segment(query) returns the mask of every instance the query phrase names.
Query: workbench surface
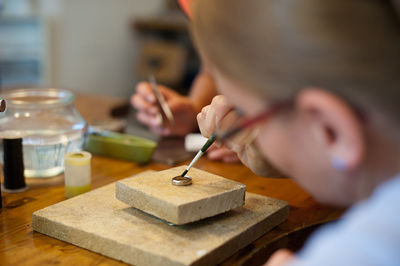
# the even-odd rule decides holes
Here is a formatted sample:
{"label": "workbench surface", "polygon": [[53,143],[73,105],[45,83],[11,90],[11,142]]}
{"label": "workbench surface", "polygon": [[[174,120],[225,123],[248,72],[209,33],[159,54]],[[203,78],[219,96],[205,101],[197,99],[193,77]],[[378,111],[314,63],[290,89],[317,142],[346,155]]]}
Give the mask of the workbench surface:
{"label": "workbench surface", "polygon": [[[27,179],[29,190],[16,194],[2,193],[3,207],[0,211],[0,265],[48,265],[52,264],[65,265],[122,265],[122,263],[90,251],[69,244],[33,231],[32,226],[32,216],[33,212],[61,201],[65,199],[63,175],[46,179]],[[331,207],[319,205],[304,191],[290,179],[265,178],[257,176],[244,166],[240,164],[228,164],[210,161],[206,158],[201,158],[197,164],[197,168],[246,184],[248,192],[254,193],[287,201],[290,205],[289,219],[266,234],[247,247],[238,252],[222,264],[229,265],[239,265],[245,263],[249,265],[259,264],[267,259],[271,252],[271,242],[279,243],[279,247],[290,246],[295,239],[290,239],[292,235],[298,235],[298,231],[307,231],[310,227],[336,219],[341,215],[342,211]],[[102,157],[94,156],[92,160],[92,188],[97,188],[146,170],[167,170],[170,166],[162,164],[152,163],[145,165],[139,165],[132,162],[118,160]],[[91,98],[86,96],[86,98],[80,98],[78,102],[84,106],[86,101],[91,103],[96,102],[96,97]],[[112,103],[118,103],[115,99]],[[181,164],[190,163],[186,161]],[[102,101],[107,101],[103,97]]]}

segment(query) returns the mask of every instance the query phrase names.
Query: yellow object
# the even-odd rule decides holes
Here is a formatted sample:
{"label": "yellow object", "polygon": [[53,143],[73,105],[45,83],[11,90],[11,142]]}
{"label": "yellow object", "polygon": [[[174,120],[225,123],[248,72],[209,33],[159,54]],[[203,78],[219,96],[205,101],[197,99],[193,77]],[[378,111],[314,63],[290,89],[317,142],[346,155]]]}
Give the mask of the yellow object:
{"label": "yellow object", "polygon": [[65,188],[66,198],[70,198],[89,191],[91,190],[91,184],[88,185],[79,187],[75,187],[67,186]]}
{"label": "yellow object", "polygon": [[91,164],[90,166],[91,158],[91,153],[84,151],[70,153],[64,155],[65,167],[64,173],[65,181],[65,188],[66,198],[74,197],[74,196],[90,191],[91,187]]}

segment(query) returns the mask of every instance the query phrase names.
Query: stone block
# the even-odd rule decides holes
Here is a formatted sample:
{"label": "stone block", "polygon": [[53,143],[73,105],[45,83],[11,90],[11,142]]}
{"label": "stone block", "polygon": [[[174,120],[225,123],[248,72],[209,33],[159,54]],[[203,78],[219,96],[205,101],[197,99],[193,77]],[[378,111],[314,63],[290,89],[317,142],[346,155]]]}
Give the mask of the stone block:
{"label": "stone block", "polygon": [[172,178],[179,175],[185,170],[186,166],[181,166],[158,172],[153,172],[133,178],[116,182],[116,198],[127,204],[140,210],[176,225],[180,225],[185,224],[216,215],[244,205],[246,185],[194,168],[189,171],[189,175],[192,179],[192,185],[186,186],[175,186],[170,183]]}

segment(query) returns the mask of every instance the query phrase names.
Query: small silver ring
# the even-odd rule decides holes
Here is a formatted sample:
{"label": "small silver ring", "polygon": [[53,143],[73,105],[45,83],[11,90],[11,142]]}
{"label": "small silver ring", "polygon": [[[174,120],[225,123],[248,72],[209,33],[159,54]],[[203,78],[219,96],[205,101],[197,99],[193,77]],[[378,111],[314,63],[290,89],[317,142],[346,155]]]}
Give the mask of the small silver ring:
{"label": "small silver ring", "polygon": [[191,185],[192,183],[192,178],[188,176],[177,176],[173,178],[172,179],[172,185],[179,186],[184,186]]}

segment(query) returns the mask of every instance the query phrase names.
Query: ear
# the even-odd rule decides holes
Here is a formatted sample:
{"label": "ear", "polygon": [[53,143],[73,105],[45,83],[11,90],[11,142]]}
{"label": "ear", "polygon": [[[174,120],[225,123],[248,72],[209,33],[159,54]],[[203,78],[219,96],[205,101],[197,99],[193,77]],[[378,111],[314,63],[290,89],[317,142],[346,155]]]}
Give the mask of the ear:
{"label": "ear", "polygon": [[365,154],[366,146],[362,121],[349,104],[338,96],[328,91],[316,88],[310,88],[301,91],[297,97],[296,106],[299,110],[307,115],[316,126],[323,145],[324,144],[332,163],[339,160],[345,170],[351,170],[356,168],[361,164]]}

